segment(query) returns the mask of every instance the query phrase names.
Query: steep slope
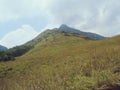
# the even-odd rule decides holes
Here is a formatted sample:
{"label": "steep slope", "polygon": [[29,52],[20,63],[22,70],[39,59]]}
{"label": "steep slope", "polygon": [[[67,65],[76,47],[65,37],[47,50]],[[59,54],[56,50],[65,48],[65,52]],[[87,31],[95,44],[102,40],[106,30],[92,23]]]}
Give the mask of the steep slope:
{"label": "steep slope", "polygon": [[[22,45],[11,48],[6,52],[10,53],[12,56],[16,57],[24,55],[24,54],[33,48],[36,44],[40,43],[43,39],[47,39],[47,37],[50,37],[48,36],[54,34],[59,33],[63,33],[67,35],[72,34],[77,35],[77,33],[73,33],[67,32],[67,33],[63,31],[55,30],[47,30],[43,32],[37,36],[37,37],[30,41]],[[89,39],[91,38],[89,38],[84,36],[84,38]]]}
{"label": "steep slope", "polygon": [[103,40],[95,41],[97,40],[92,40],[87,37],[77,34],[62,32],[55,32],[48,35],[39,42],[34,48],[24,55],[20,57],[18,57],[16,61],[3,63],[0,63],[0,90],[108,90],[115,90],[115,87],[116,88],[120,89],[120,58],[120,36],[115,37]]}
{"label": "steep slope", "polygon": [[29,46],[33,46],[40,42],[45,38],[47,38],[49,34],[55,33],[55,32],[49,29],[47,30],[46,30],[37,36],[37,37],[30,41],[24,44],[24,45]]}
{"label": "steep slope", "polygon": [[0,46],[0,51],[4,51],[8,49],[7,48],[1,45]]}

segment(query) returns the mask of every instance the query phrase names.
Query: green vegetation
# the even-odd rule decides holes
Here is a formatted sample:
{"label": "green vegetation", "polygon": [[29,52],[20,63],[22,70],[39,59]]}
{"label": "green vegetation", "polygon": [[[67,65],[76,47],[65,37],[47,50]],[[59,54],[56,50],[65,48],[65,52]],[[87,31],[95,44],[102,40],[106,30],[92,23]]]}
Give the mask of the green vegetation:
{"label": "green vegetation", "polygon": [[29,46],[21,45],[22,46],[17,46],[12,48],[5,51],[0,51],[0,62],[3,61],[8,61],[15,60],[15,57],[21,56],[27,52],[32,48],[33,48],[33,46]]}
{"label": "green vegetation", "polygon": [[22,46],[17,46],[10,49],[5,52],[11,53],[12,56],[15,57],[21,56],[27,52],[32,48],[33,48],[33,46],[29,46],[21,45]]}
{"label": "green vegetation", "polygon": [[[43,37],[40,43],[39,43],[27,53],[21,57],[17,57],[15,61],[3,62],[0,63],[0,90],[107,90],[107,89],[111,90],[115,90],[116,85],[118,89],[120,86],[120,36],[115,37],[97,41],[89,39],[88,37],[82,36],[77,34],[61,32],[56,32],[48,35],[44,39]],[[110,89],[110,88],[114,88],[115,89]]]}
{"label": "green vegetation", "polygon": [[14,57],[11,55],[12,54],[5,51],[0,51],[0,63],[2,61],[6,62],[4,61],[14,60]]}

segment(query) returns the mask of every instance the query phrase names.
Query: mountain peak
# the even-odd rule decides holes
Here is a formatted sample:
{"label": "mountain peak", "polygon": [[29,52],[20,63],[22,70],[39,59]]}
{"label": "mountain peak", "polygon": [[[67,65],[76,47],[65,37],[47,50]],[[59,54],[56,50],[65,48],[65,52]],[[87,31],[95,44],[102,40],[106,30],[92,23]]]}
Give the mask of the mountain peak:
{"label": "mountain peak", "polygon": [[92,39],[99,40],[106,38],[102,36],[95,33],[87,32],[80,31],[79,29],[72,28],[64,24],[62,24],[58,29],[58,30],[72,33],[75,33],[86,36]]}
{"label": "mountain peak", "polygon": [[64,29],[69,27],[65,24],[63,24],[58,28],[60,29]]}

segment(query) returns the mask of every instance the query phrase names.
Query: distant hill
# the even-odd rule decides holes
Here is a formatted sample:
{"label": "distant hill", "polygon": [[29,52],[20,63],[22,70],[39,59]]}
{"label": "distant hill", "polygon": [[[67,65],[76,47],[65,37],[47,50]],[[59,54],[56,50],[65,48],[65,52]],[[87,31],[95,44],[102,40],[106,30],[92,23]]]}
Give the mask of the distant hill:
{"label": "distant hill", "polygon": [[8,49],[7,48],[1,45],[0,46],[0,51],[4,51]]}

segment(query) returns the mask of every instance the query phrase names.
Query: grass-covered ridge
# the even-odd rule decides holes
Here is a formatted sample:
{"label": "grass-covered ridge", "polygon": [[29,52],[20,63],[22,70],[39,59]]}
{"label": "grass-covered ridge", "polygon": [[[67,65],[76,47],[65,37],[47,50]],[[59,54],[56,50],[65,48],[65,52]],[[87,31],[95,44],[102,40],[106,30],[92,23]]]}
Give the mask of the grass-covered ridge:
{"label": "grass-covered ridge", "polygon": [[92,40],[84,36],[79,35],[70,33],[61,32],[57,32],[55,33],[50,34],[34,47],[34,48],[24,55],[20,57],[18,57],[16,61],[12,61],[3,63],[4,62],[0,63],[0,90],[101,90],[111,88],[116,86],[119,87],[120,85],[120,36],[98,41]]}

